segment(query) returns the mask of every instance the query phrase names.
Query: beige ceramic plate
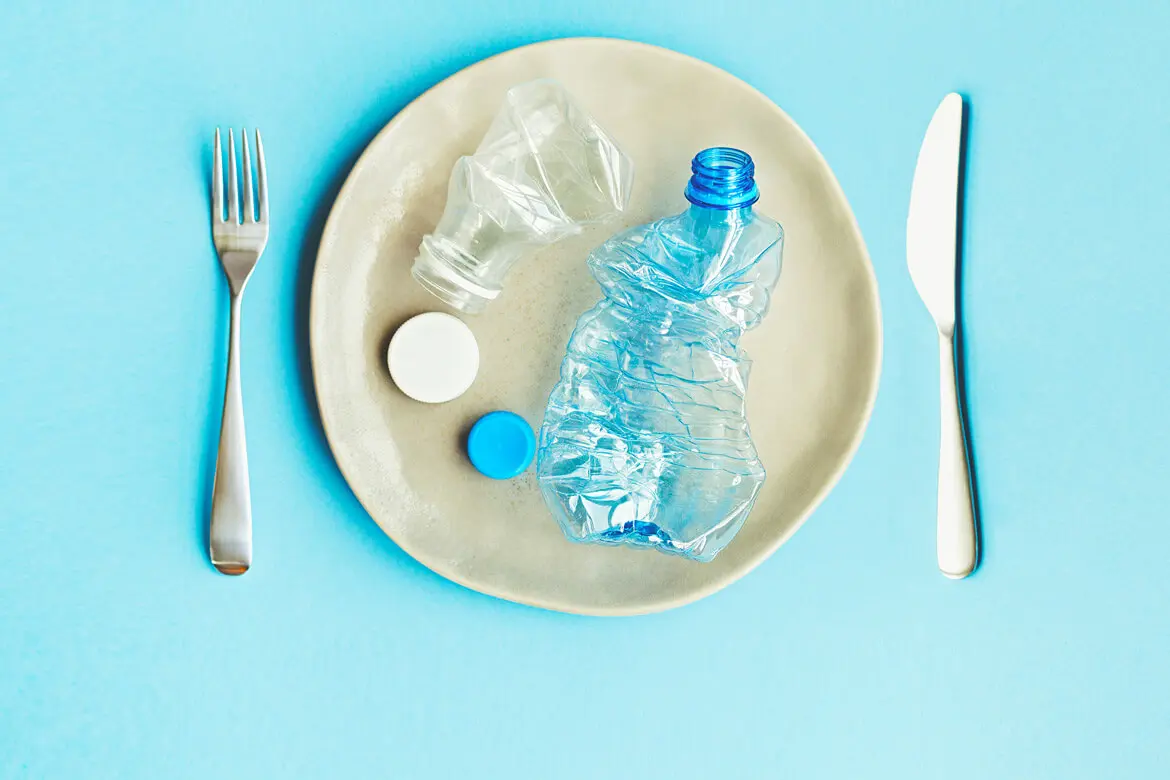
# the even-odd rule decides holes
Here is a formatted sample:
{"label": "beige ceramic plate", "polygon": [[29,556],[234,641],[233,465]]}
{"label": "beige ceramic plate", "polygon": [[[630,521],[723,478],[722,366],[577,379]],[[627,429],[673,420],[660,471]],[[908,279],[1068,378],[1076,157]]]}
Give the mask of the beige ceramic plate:
{"label": "beige ceramic plate", "polygon": [[[839,478],[862,436],[877,389],[881,342],[876,281],[854,217],[826,162],[796,124],[763,94],[713,66],[670,51],[616,39],[568,39],[524,47],[478,63],[441,83],[403,110],[373,141],[358,162],[333,206],[319,249],[312,291],[310,333],[314,378],[325,431],[342,472],[371,517],[411,556],[443,576],[486,594],[551,609],[592,614],[629,614],[661,610],[706,596],[744,575],[778,548],[799,526]],[[787,238],[784,269],[771,314],[744,342],[755,362],[748,397],[750,428],[769,477],[741,534],[709,565],[657,553],[571,544],[544,508],[532,473],[502,483],[478,476],[462,453],[463,438],[471,422],[494,408],[517,411],[537,429],[575,318],[600,297],[583,261],[589,249],[620,228],[678,212],[686,206],[682,193],[693,153],[712,145],[736,145],[754,156],[761,195],[757,208],[784,224]],[[410,401],[393,386],[384,363],[388,338],[408,316],[444,307],[412,281],[409,271],[422,236],[434,227],[444,205],[448,177],[456,158],[474,150],[509,86],[539,77],[558,78],[629,152],[637,167],[632,205],[625,219],[555,246],[512,271],[499,298],[482,315],[465,317],[481,344],[481,371],[470,392],[453,402],[434,406]]]}

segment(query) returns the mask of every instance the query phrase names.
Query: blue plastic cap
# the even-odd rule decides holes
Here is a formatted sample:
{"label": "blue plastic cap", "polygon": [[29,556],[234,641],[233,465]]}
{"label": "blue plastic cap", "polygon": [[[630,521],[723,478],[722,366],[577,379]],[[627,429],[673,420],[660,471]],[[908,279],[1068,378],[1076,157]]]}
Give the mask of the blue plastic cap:
{"label": "blue plastic cap", "polygon": [[494,411],[483,416],[474,424],[468,436],[467,451],[471,462],[476,469],[487,477],[503,480],[513,478],[524,472],[532,462],[535,454],[536,442],[532,429],[522,417],[510,411]]}

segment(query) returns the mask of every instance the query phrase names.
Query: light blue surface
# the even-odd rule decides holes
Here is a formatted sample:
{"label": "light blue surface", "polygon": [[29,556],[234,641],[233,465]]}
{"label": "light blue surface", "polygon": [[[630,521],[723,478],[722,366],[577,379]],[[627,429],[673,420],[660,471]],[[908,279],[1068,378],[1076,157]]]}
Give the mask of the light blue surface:
{"label": "light blue surface", "polygon": [[[1157,778],[1170,772],[1170,527],[1166,513],[1170,171],[1170,8],[1165,2],[897,3],[738,2],[736,25],[713,24],[710,2],[357,2],[348,10],[300,2],[190,4],[189,9],[10,1],[0,4],[0,556],[0,778],[400,777],[405,778]],[[670,46],[730,70],[769,94],[807,130],[835,169],[868,241],[881,288],[886,344],[881,388],[869,433],[845,478],[805,528],[754,574],[714,597],[673,612],[630,620],[580,619],[507,604],[452,586],[408,560],[365,516],[334,467],[314,417],[305,361],[306,294],[316,232],[345,171],[378,128],[428,85],[483,56],[541,38],[609,34]],[[986,563],[971,581],[951,583],[934,571],[932,530],[937,439],[937,347],[904,267],[904,218],[917,147],[937,100],[954,88],[972,100],[966,286],[972,428],[985,527]],[[254,570],[240,580],[214,575],[202,547],[221,393],[228,301],[207,233],[206,167],[215,124],[264,129],[276,229],[244,304],[243,365],[258,551]],[[702,681],[671,673],[681,667],[712,670]]]}

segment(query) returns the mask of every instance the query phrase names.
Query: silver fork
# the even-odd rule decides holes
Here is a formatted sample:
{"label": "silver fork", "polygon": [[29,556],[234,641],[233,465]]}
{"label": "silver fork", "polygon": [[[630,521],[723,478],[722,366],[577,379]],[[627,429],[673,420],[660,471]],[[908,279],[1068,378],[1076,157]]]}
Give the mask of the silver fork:
{"label": "silver fork", "polygon": [[254,207],[252,169],[247,133],[243,130],[243,218],[241,223],[234,137],[230,128],[228,139],[228,186],[227,219],[224,219],[223,177],[220,132],[215,130],[212,205],[212,229],[213,241],[229,283],[231,295],[230,340],[225,398],[212,499],[209,548],[213,565],[223,574],[240,575],[247,571],[252,561],[252,530],[250,493],[240,375],[239,332],[243,291],[267,242],[269,226],[266,168],[260,133],[256,131],[258,219]]}

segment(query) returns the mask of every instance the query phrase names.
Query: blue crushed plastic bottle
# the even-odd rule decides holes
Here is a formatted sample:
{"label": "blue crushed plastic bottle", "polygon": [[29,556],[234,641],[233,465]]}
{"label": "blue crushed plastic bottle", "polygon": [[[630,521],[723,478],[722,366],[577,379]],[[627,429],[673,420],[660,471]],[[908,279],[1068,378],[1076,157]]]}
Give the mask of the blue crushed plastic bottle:
{"label": "blue crushed plastic bottle", "polygon": [[749,434],[744,404],[750,361],[738,344],[743,333],[759,324],[766,313],[781,267],[783,232],[779,224],[752,210],[759,196],[751,156],[734,148],[710,148],[695,156],[686,195],[692,206],[682,213],[616,235],[590,254],[588,264],[605,298],[578,320],[547,407],[539,437],[537,475],[544,499],[571,540],[648,547],[702,561],[712,560],[742,527],[764,482],[765,472]]}

